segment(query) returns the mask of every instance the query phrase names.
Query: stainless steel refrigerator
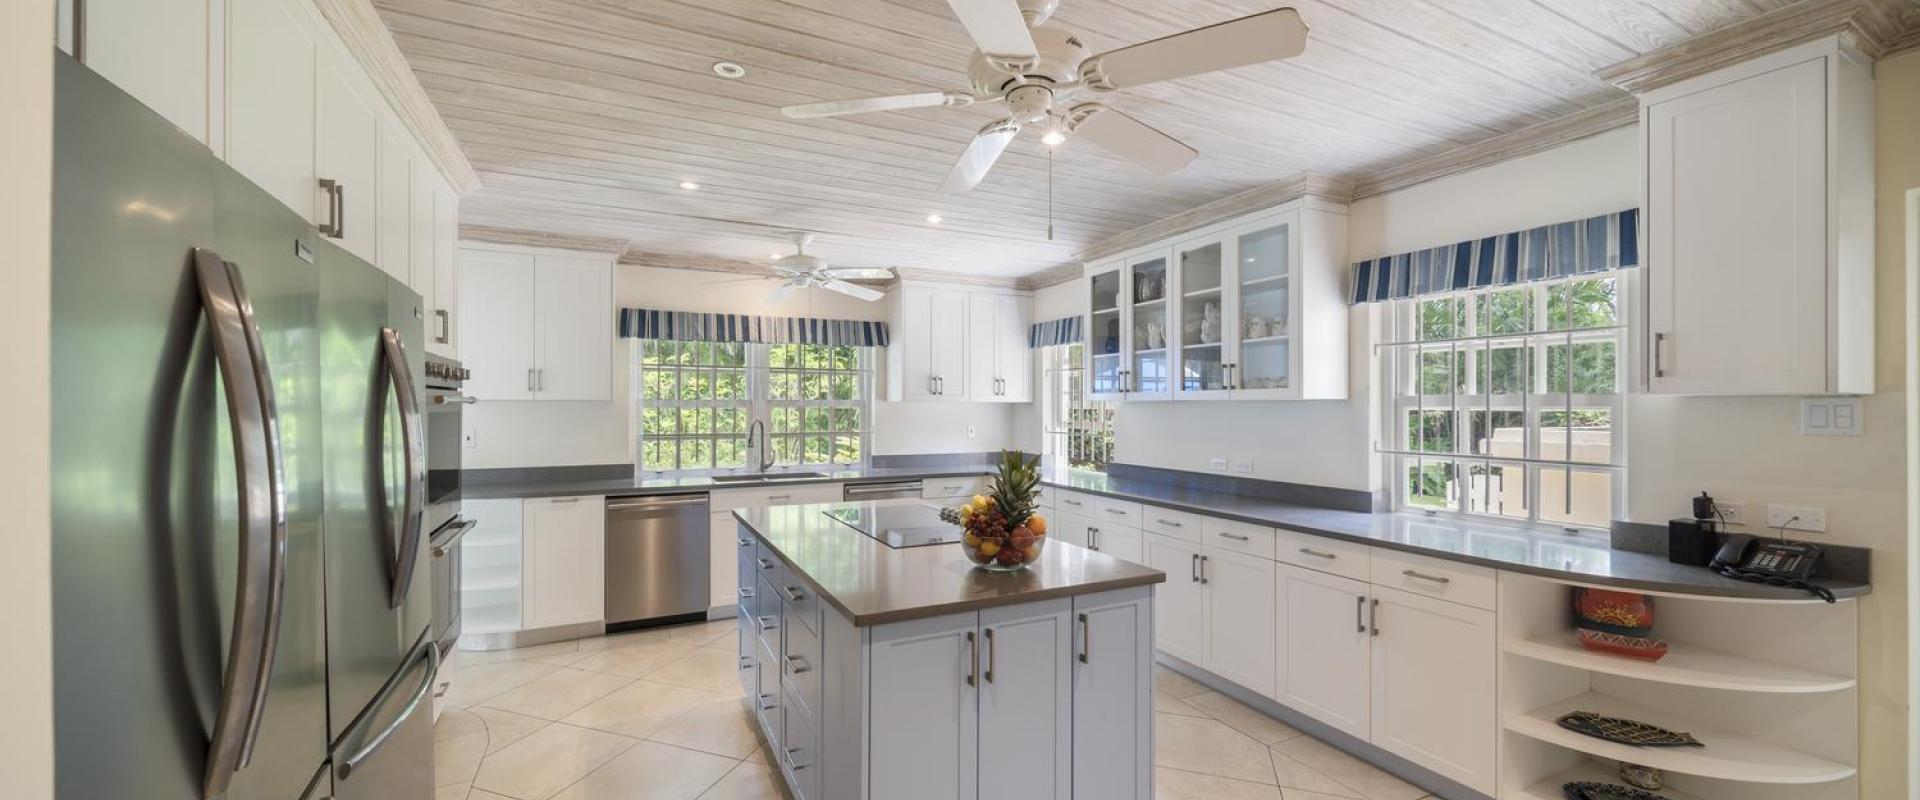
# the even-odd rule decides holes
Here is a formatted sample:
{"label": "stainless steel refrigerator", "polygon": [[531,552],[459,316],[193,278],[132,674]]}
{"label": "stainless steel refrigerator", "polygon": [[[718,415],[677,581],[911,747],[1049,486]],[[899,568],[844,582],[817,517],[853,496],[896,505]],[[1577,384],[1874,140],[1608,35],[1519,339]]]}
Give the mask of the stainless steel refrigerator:
{"label": "stainless steel refrigerator", "polygon": [[426,698],[439,658],[427,634],[431,610],[420,524],[425,462],[418,410],[422,332],[418,297],[403,285],[321,238],[304,220],[145,107],[65,55],[56,57],[53,272],[53,554],[57,798],[424,800],[432,795],[432,740]]}

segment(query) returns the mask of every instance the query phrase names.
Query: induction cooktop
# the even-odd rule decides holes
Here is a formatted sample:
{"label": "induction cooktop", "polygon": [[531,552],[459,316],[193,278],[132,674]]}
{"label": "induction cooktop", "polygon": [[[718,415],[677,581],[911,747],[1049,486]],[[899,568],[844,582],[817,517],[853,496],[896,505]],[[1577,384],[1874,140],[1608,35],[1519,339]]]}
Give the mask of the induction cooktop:
{"label": "induction cooktop", "polygon": [[891,548],[898,549],[958,542],[961,532],[959,527],[939,519],[939,507],[927,504],[907,504],[884,506],[866,505],[840,508],[824,512],[833,519]]}

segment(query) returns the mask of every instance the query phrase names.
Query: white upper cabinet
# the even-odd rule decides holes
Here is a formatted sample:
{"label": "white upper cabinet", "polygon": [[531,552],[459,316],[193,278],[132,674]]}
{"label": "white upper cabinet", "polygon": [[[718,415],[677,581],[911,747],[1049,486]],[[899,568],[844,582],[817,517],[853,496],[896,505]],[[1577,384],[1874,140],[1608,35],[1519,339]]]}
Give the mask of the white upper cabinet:
{"label": "white upper cabinet", "polygon": [[434,196],[433,292],[429,320],[429,349],[449,357],[459,357],[458,325],[454,317],[457,312],[458,214],[459,195],[443,183],[438,184]]}
{"label": "white upper cabinet", "polygon": [[202,143],[212,144],[213,118],[219,104],[213,101],[213,78],[209,67],[219,62],[208,57],[223,21],[218,14],[225,4],[208,0],[85,0],[83,56],[87,65]]}
{"label": "white upper cabinet", "polygon": [[1873,392],[1873,92],[1870,65],[1831,37],[1652,91],[1641,98],[1645,159],[1647,270],[1646,370],[1648,389],[1658,394],[1751,395]]}
{"label": "white upper cabinet", "polygon": [[318,129],[317,180],[314,185],[317,223],[322,234],[361,258],[373,263],[378,260],[377,158],[380,151],[380,126],[376,106],[363,95],[357,73],[342,57],[322,57],[317,68]]}
{"label": "white upper cabinet", "polygon": [[381,120],[377,164],[377,266],[394,278],[413,287],[410,239],[412,233],[410,192],[412,179],[411,142],[395,122]]}
{"label": "white upper cabinet", "polygon": [[1086,348],[1092,397],[1109,400],[1341,399],[1347,395],[1349,311],[1342,290],[1347,216],[1342,206],[1306,199],[1205,228],[1089,268],[1085,286],[1090,301]]}
{"label": "white upper cabinet", "polygon": [[326,207],[317,201],[315,150],[316,138],[315,107],[317,27],[309,8],[300,0],[256,0],[233,3],[229,9],[226,161],[295,212],[316,224],[326,220]]}
{"label": "white upper cabinet", "polygon": [[461,248],[457,282],[458,304],[456,316],[473,378],[465,386],[474,397],[487,400],[608,400],[611,396],[611,368],[614,316],[611,255],[489,245],[471,245]]}
{"label": "white upper cabinet", "polygon": [[438,319],[434,315],[436,292],[435,246],[436,230],[435,218],[436,200],[440,179],[421,153],[412,152],[409,187],[408,284],[422,296],[427,345],[429,350],[440,352],[434,343],[441,330]]}
{"label": "white upper cabinet", "polygon": [[893,288],[887,299],[893,341],[887,349],[887,400],[892,401],[1028,402],[1032,399],[1030,354],[1026,338],[1032,322],[1032,299],[1024,293],[981,291],[939,285],[905,284]]}

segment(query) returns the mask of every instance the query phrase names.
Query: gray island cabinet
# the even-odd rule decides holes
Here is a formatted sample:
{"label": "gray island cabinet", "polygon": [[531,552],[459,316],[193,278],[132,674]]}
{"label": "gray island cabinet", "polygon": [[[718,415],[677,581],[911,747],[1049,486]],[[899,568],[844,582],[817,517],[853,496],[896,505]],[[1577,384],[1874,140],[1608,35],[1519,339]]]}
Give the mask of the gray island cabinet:
{"label": "gray island cabinet", "polygon": [[1152,796],[1153,585],[1165,581],[1164,573],[1073,545],[1053,541],[1031,570],[997,575],[973,568],[954,543],[894,549],[827,516],[833,510],[922,502],[907,500],[740,509],[738,519],[740,681],[774,760],[798,800],[1146,799]]}

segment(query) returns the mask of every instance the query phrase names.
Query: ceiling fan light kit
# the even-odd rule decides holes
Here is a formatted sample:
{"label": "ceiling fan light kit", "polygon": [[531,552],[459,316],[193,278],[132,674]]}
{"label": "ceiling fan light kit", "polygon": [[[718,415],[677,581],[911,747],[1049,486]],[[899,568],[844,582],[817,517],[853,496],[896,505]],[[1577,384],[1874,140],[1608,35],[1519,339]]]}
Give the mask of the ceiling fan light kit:
{"label": "ceiling fan light kit", "polygon": [[807,103],[781,109],[788,117],[805,118],[921,108],[1005,103],[1008,115],[977,130],[940,187],[945,192],[967,191],[979,184],[1021,129],[1047,123],[1042,139],[1049,148],[1064,142],[1067,136],[1080,136],[1159,176],[1180,171],[1198,155],[1192,147],[1102,102],[1088,101],[1064,105],[1076,93],[1106,94],[1152,83],[1293,57],[1303,53],[1309,29],[1294,8],[1280,8],[1093,55],[1072,33],[1048,23],[1060,0],[948,0],[949,6],[976,46],[968,65],[969,91],[933,91],[904,95]]}

